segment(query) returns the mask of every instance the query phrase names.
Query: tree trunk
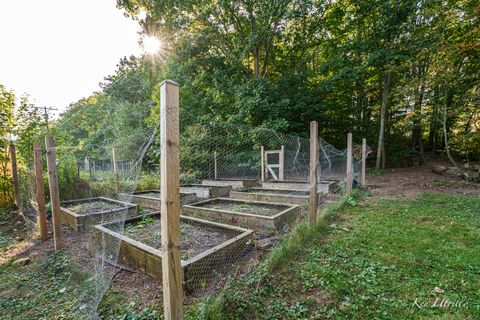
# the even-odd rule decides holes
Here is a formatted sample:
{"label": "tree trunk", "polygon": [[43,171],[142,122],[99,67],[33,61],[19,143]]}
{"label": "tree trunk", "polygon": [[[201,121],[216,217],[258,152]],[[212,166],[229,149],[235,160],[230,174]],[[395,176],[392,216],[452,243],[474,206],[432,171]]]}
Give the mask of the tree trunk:
{"label": "tree trunk", "polygon": [[434,90],[434,96],[432,108],[432,113],[430,121],[429,140],[430,147],[432,151],[432,154],[434,155],[436,154],[437,134],[437,123],[438,103],[440,102],[438,98],[438,92],[439,88],[437,86]]}
{"label": "tree trunk", "polygon": [[259,76],[259,52],[258,45],[254,45],[253,51],[254,63],[254,73],[256,78],[260,77]]}
{"label": "tree trunk", "polygon": [[378,143],[377,149],[376,168],[380,168],[382,165],[382,154],[385,155],[384,148],[384,143],[385,119],[387,107],[389,90],[390,85],[391,73],[390,71],[385,71],[383,82],[382,95],[381,107],[380,114],[380,123]]}
{"label": "tree trunk", "polygon": [[445,89],[444,100],[443,121],[443,130],[445,149],[448,157],[452,164],[457,168],[458,168],[458,166],[456,162],[453,158],[450,152],[448,141],[447,120],[447,111],[449,103],[448,104],[449,97],[448,86],[446,86]]}

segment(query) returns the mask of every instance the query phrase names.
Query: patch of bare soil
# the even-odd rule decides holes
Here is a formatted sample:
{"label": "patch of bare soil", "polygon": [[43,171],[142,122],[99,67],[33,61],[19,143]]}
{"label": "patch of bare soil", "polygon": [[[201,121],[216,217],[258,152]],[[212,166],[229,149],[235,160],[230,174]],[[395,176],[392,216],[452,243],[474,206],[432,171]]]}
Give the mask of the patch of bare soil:
{"label": "patch of bare soil", "polygon": [[123,208],[124,206],[121,205],[116,203],[99,200],[93,200],[95,201],[79,203],[66,206],[66,208],[78,214],[84,214],[105,211],[114,210]]}
{"label": "patch of bare soil", "polygon": [[196,206],[213,209],[220,210],[235,212],[267,216],[273,216],[277,214],[286,209],[287,208],[283,206],[264,204],[259,204],[243,202],[220,200],[210,201]]}
{"label": "patch of bare soil", "polygon": [[139,196],[147,197],[152,198],[159,199],[161,195],[160,192],[149,192],[151,193],[146,193],[136,194]]}
{"label": "patch of bare soil", "polygon": [[392,169],[387,169],[380,176],[367,175],[367,188],[372,191],[373,195],[386,198],[415,198],[421,193],[427,191],[448,194],[480,196],[480,184],[469,182],[457,177],[439,174],[432,172],[432,167],[435,163],[431,162],[423,166],[410,168]]}
{"label": "patch of bare soil", "polygon": [[290,195],[304,196],[308,196],[309,194],[310,193],[305,191],[285,190],[265,189],[248,189],[243,192],[253,193],[270,194]]}
{"label": "patch of bare soil", "polygon": [[[220,232],[204,228],[198,225],[192,225],[187,223],[181,222],[180,227],[180,247],[181,259],[187,260],[207,250],[223,243],[233,237],[227,232]],[[124,234],[129,237],[144,244],[157,249],[161,248],[161,232],[160,219],[156,218],[151,220],[141,220],[136,223],[130,223],[124,226]]]}

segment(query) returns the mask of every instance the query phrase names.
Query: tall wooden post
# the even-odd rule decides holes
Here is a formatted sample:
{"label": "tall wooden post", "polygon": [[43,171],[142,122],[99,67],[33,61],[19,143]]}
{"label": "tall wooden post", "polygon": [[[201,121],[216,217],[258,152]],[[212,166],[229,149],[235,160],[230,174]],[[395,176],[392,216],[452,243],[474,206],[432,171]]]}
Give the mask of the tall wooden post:
{"label": "tall wooden post", "polygon": [[217,153],[218,152],[214,151],[214,179],[217,179],[218,178],[217,163]]}
{"label": "tall wooden post", "polygon": [[309,209],[309,222],[312,227],[316,224],[316,218],[318,202],[317,195],[317,175],[318,153],[318,125],[317,121],[311,121],[310,124],[310,186]]}
{"label": "tall wooden post", "polygon": [[264,146],[261,146],[261,151],[260,149],[261,155],[261,181],[262,183],[265,182],[265,153]]}
{"label": "tall wooden post", "polygon": [[15,204],[19,210],[21,207],[21,202],[20,191],[18,174],[18,170],[16,153],[16,149],[15,145],[11,142],[10,147],[11,163],[12,173],[12,177],[14,189],[15,200]]}
{"label": "tall wooden post", "polygon": [[89,173],[89,177],[92,179],[93,178],[92,165],[90,159],[87,158],[88,164]]}
{"label": "tall wooden post", "polygon": [[112,163],[114,176],[115,182],[115,190],[117,194],[118,195],[120,188],[119,177],[118,173],[118,169],[117,165],[115,148],[112,148]]}
{"label": "tall wooden post", "polygon": [[284,181],[284,171],[285,165],[284,167],[285,155],[285,149],[284,145],[281,145],[281,147],[279,155],[279,179],[280,181]]}
{"label": "tall wooden post", "polygon": [[353,160],[352,147],[352,133],[348,133],[347,138],[347,158],[346,179],[346,195],[350,195],[352,191],[353,177],[353,168],[352,164]]}
{"label": "tall wooden post", "polygon": [[47,240],[48,238],[47,222],[46,215],[45,195],[43,174],[42,159],[42,150],[39,143],[37,141],[34,145],[34,161],[36,184],[36,197],[38,209],[38,218],[39,222],[40,236],[42,240]]}
{"label": "tall wooden post", "polygon": [[366,146],[367,148],[366,138],[363,138],[362,141],[362,154],[361,173],[361,183],[362,187],[365,187],[366,183]]}
{"label": "tall wooden post", "polygon": [[162,266],[163,288],[164,312],[165,319],[169,320],[178,319],[183,319],[183,313],[182,309],[183,301],[183,273],[181,264],[179,248],[180,236],[180,185],[179,176],[180,172],[179,163],[179,88],[178,84],[170,80],[165,80],[160,87],[160,117],[161,139],[161,230],[162,252]]}
{"label": "tall wooden post", "polygon": [[55,250],[59,250],[63,249],[64,245],[62,231],[62,220],[60,208],[60,197],[59,192],[55,158],[55,145],[53,137],[47,135],[45,138],[47,161],[48,174],[50,197],[50,201],[51,205],[53,226],[54,246]]}

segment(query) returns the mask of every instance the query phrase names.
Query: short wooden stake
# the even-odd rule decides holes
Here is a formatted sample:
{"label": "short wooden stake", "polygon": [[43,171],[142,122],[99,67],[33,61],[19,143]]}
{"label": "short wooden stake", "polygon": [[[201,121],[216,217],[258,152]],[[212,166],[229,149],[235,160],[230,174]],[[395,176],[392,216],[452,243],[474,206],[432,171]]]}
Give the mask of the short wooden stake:
{"label": "short wooden stake", "polygon": [[279,179],[280,181],[284,181],[284,171],[285,165],[284,167],[285,159],[285,149],[284,145],[282,145],[280,150],[279,157]]}
{"label": "short wooden stake", "polygon": [[217,153],[218,152],[214,151],[214,179],[217,179],[218,178],[217,165]]}
{"label": "short wooden stake", "polygon": [[353,159],[352,148],[352,133],[348,133],[347,138],[347,158],[346,179],[346,195],[350,195],[352,191],[353,179],[353,168],[352,163]]}
{"label": "short wooden stake", "polygon": [[36,142],[34,145],[34,161],[36,184],[36,197],[38,209],[38,218],[39,222],[40,236],[42,240],[47,240],[48,238],[47,222],[46,215],[45,195],[43,174],[42,159],[42,150],[40,144]]}
{"label": "short wooden stake", "polygon": [[18,209],[21,209],[21,200],[19,182],[18,173],[18,169],[16,153],[16,148],[14,144],[12,144],[14,143],[10,144],[11,165],[12,171],[12,179],[14,190],[15,200],[15,204]]}
{"label": "short wooden stake", "polygon": [[112,160],[113,170],[115,182],[115,190],[118,195],[120,188],[120,187],[118,171],[117,165],[115,148],[112,148]]}
{"label": "short wooden stake", "polygon": [[317,207],[318,205],[317,192],[317,176],[318,154],[318,125],[317,121],[311,121],[310,124],[310,186],[309,209],[309,222],[312,227],[316,224]]}
{"label": "short wooden stake", "polygon": [[367,148],[366,138],[363,138],[362,141],[362,155],[361,174],[361,183],[362,187],[365,187],[366,185],[366,146]]}
{"label": "short wooden stake", "polygon": [[47,161],[48,175],[50,196],[50,200],[52,212],[53,230],[54,242],[54,246],[55,250],[60,250],[64,248],[64,245],[62,231],[62,220],[60,208],[60,197],[59,192],[55,158],[55,143],[53,137],[47,135],[45,138]]}
{"label": "short wooden stake", "polygon": [[260,149],[261,155],[261,181],[262,183],[265,182],[265,155],[264,146],[261,146],[261,151]]}
{"label": "short wooden stake", "polygon": [[160,108],[161,150],[161,225],[162,259],[163,295],[164,305],[164,316],[166,320],[183,319],[183,272],[181,264],[179,248],[180,236],[180,183],[179,176],[180,172],[179,163],[179,88],[178,84],[170,80],[165,80],[160,87]]}

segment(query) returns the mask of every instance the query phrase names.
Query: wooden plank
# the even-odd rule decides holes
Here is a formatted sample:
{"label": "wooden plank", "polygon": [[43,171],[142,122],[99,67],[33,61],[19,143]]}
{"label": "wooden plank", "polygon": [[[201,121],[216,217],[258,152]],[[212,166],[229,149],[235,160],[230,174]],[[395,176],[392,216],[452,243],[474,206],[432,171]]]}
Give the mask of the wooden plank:
{"label": "wooden plank", "polygon": [[217,163],[217,153],[218,152],[214,151],[214,179],[217,179],[218,178]]}
{"label": "wooden plank", "polygon": [[280,164],[267,164],[267,167],[270,168],[276,168],[280,169],[281,165],[280,167]]}
{"label": "wooden plank", "polygon": [[160,89],[161,102],[160,107],[161,147],[161,228],[162,254],[162,268],[164,311],[164,316],[166,320],[183,319],[183,271],[181,263],[179,248],[180,238],[180,183],[179,176],[180,172],[179,163],[179,88],[178,84],[170,80],[166,80],[161,84]]}
{"label": "wooden plank", "polygon": [[361,183],[362,187],[365,187],[366,185],[366,146],[367,148],[366,138],[363,138],[362,141],[362,158],[361,177]]}
{"label": "wooden plank", "polygon": [[279,180],[283,181],[284,179],[285,160],[285,148],[283,144],[281,147],[281,149],[279,155]]}
{"label": "wooden plank", "polygon": [[36,197],[38,209],[38,219],[40,232],[40,236],[42,240],[48,240],[48,234],[46,214],[45,194],[44,185],[43,173],[42,160],[42,150],[40,144],[36,142],[34,145],[34,161],[36,184]]}
{"label": "wooden plank", "polygon": [[346,195],[350,195],[352,191],[353,177],[353,168],[352,164],[353,160],[352,147],[352,133],[348,133],[347,138],[347,159],[346,180]]}
{"label": "wooden plank", "polygon": [[118,169],[117,165],[115,148],[112,148],[112,158],[113,170],[115,182],[115,188],[117,196],[120,190],[120,185],[119,180]]}
{"label": "wooden plank", "polygon": [[49,184],[50,198],[52,213],[54,243],[55,250],[60,250],[64,248],[64,245],[62,231],[62,215],[60,207],[60,197],[59,192],[55,158],[55,145],[53,137],[49,136],[45,136],[45,140],[47,160],[48,176]]}
{"label": "wooden plank", "polygon": [[271,165],[267,165],[268,173],[269,171],[272,176],[274,180],[278,180],[278,178],[276,174],[275,173],[272,168],[274,167]]}
{"label": "wooden plank", "polygon": [[309,216],[308,214],[310,226],[314,226],[316,223],[317,207],[318,203],[317,192],[317,178],[318,156],[318,124],[315,120],[310,123],[310,187],[310,195]]}
{"label": "wooden plank", "polygon": [[261,146],[261,181],[262,183],[265,182],[265,153],[264,146]]}
{"label": "wooden plank", "polygon": [[266,156],[267,155],[274,154],[280,154],[281,150],[267,150],[269,151],[265,151]]}
{"label": "wooden plank", "polygon": [[18,209],[21,209],[21,202],[20,191],[18,173],[18,169],[16,153],[16,148],[14,144],[12,144],[14,143],[10,144],[11,165],[12,171],[12,178],[14,189],[15,200],[15,204]]}

